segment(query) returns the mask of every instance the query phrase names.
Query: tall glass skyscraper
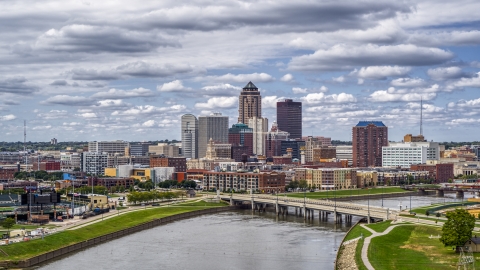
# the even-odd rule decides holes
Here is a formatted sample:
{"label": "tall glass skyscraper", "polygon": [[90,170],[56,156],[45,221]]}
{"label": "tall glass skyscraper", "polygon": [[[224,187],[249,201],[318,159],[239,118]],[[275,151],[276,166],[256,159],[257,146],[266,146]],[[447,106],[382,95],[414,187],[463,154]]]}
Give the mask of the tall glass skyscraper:
{"label": "tall glass skyscraper", "polygon": [[182,149],[182,153],[185,158],[190,158],[194,159],[198,158],[198,120],[194,115],[190,114],[182,115],[181,119]]}
{"label": "tall glass skyscraper", "polygon": [[282,131],[288,132],[290,135],[290,139],[302,139],[302,102],[295,102],[290,99],[286,99],[283,101],[277,102],[277,121],[278,129]]}

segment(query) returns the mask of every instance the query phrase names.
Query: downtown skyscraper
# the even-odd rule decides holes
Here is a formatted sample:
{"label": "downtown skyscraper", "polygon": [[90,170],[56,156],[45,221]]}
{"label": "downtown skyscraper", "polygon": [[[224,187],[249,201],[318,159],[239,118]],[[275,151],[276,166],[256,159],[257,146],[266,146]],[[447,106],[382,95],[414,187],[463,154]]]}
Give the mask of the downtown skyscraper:
{"label": "downtown skyscraper", "polygon": [[190,158],[194,159],[198,158],[198,137],[199,133],[198,120],[194,115],[190,114],[182,115],[181,119],[182,153],[185,158]]}
{"label": "downtown skyscraper", "polygon": [[352,137],[353,167],[382,167],[382,146],[388,146],[388,127],[384,125],[381,121],[360,121],[357,125],[352,128]]}
{"label": "downtown skyscraper", "polygon": [[220,113],[214,113],[208,116],[200,116],[198,121],[199,125],[198,132],[199,130],[198,141],[198,158],[202,158],[205,157],[209,140],[212,139],[216,143],[228,143],[228,138],[229,120],[228,116],[224,116]]}
{"label": "downtown skyscraper", "polygon": [[302,102],[295,102],[291,99],[284,99],[286,100],[277,102],[277,121],[278,129],[289,133],[291,139],[302,139]]}
{"label": "downtown skyscraper", "polygon": [[262,110],[261,103],[262,105],[260,92],[259,92],[257,87],[250,81],[243,89],[239,97],[239,112],[238,123],[248,124],[248,120],[253,117],[261,118],[261,112]]}

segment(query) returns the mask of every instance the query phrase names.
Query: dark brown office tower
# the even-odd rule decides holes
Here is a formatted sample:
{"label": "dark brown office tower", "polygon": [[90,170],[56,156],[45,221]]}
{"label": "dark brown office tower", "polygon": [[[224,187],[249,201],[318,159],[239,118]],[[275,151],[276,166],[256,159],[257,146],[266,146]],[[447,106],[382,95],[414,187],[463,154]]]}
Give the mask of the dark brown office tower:
{"label": "dark brown office tower", "polygon": [[261,118],[261,97],[257,87],[250,81],[243,89],[240,95],[239,100],[239,112],[238,123],[248,124],[248,119],[252,117],[256,117]]}
{"label": "dark brown office tower", "polygon": [[353,167],[382,167],[382,146],[388,146],[388,128],[380,121],[360,121],[356,126],[352,128],[352,137]]}
{"label": "dark brown office tower", "polygon": [[286,99],[283,101],[277,102],[277,119],[278,129],[282,131],[288,132],[290,135],[290,139],[298,139],[302,138],[302,102],[294,102],[290,99]]}

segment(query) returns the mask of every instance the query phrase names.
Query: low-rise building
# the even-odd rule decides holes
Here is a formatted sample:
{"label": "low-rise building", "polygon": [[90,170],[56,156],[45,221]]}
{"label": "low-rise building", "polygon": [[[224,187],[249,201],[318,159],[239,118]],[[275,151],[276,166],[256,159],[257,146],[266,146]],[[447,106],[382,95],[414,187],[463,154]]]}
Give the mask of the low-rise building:
{"label": "low-rise building", "polygon": [[250,172],[204,172],[203,181],[202,185],[205,190],[210,190],[212,189],[224,191],[232,190],[237,191],[247,191],[251,190],[263,193],[273,193],[285,191],[285,173],[269,172],[260,172],[256,173]]}

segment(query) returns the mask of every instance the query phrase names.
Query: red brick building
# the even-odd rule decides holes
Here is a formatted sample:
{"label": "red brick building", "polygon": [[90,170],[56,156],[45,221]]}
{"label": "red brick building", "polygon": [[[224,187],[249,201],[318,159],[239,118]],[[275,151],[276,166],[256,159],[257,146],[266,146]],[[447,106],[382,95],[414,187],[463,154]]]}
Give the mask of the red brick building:
{"label": "red brick building", "polygon": [[443,183],[448,182],[449,179],[453,179],[454,177],[454,165],[452,164],[436,164],[436,178],[435,178],[437,183]]}
{"label": "red brick building", "polygon": [[382,167],[382,146],[388,146],[388,127],[384,125],[381,121],[360,121],[356,126],[352,128],[352,137],[353,167]]}
{"label": "red brick building", "polygon": [[158,167],[175,167],[175,171],[178,172],[186,172],[187,167],[186,164],[186,158],[182,157],[175,157],[155,156],[150,156],[150,166],[151,168]]}
{"label": "red brick building", "polygon": [[16,171],[17,173],[17,168],[6,168],[0,167],[0,180],[5,180],[14,179],[14,175]]}
{"label": "red brick building", "polygon": [[242,154],[246,154],[249,156],[253,155],[253,129],[248,127],[246,124],[242,123],[232,125],[229,129],[228,138],[228,143],[232,145],[232,157],[236,162],[241,162],[241,158]]}
{"label": "red brick building", "polygon": [[413,171],[426,171],[430,172],[428,177],[435,180],[435,183],[443,183],[448,182],[449,179],[453,179],[454,177],[454,165],[452,164],[438,164],[434,165],[420,164],[414,164],[416,165],[411,165],[410,170]]}

